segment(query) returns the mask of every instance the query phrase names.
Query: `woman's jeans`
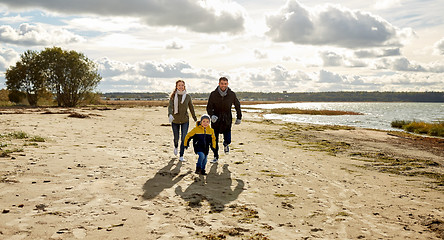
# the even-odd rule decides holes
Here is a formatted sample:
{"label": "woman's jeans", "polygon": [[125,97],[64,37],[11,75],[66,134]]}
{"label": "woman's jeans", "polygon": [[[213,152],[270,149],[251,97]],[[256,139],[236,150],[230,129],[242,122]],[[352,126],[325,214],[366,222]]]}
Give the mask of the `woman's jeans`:
{"label": "woman's jeans", "polygon": [[199,170],[205,171],[205,167],[207,162],[207,156],[209,155],[206,155],[202,152],[197,152],[198,156],[198,160],[196,165],[196,169],[201,169]]}
{"label": "woman's jeans", "polygon": [[172,127],[174,139],[174,147],[177,148],[178,148],[179,138],[179,133],[181,130],[181,135],[180,154],[181,158],[184,154],[184,141],[186,134],[187,136],[189,126],[189,122],[185,122],[187,123],[180,124],[172,123]]}

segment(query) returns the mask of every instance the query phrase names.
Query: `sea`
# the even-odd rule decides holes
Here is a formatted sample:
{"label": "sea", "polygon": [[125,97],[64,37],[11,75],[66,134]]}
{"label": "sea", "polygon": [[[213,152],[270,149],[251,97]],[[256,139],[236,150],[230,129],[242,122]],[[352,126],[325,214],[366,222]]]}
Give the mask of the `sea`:
{"label": "sea", "polygon": [[431,122],[444,122],[444,103],[429,103],[407,102],[302,102],[298,103],[282,103],[270,104],[244,105],[242,110],[250,112],[260,112],[260,109],[287,108],[293,108],[315,110],[328,110],[349,111],[361,113],[363,115],[347,115],[329,116],[323,115],[277,114],[264,114],[264,119],[279,119],[287,122],[319,124],[324,125],[334,125],[351,126],[365,128],[384,130],[400,130],[391,127],[392,121],[398,120]]}

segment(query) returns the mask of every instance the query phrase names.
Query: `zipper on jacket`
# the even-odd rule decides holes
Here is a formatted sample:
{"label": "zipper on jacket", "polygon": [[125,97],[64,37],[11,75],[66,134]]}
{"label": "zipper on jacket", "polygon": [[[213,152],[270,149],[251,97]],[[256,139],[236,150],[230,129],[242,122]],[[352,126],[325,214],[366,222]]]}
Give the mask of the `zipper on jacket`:
{"label": "zipper on jacket", "polygon": [[204,143],[204,146],[206,146],[206,128],[204,128],[204,141],[203,139]]}

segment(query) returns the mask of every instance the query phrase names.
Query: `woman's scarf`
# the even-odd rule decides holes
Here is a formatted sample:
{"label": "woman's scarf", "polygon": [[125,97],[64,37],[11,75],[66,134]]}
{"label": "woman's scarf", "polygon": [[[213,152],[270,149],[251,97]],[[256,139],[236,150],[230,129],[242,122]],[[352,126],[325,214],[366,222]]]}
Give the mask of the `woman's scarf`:
{"label": "woman's scarf", "polygon": [[174,114],[177,114],[179,112],[179,108],[178,105],[179,107],[178,95],[182,95],[182,99],[181,104],[183,104],[186,97],[186,90],[182,91],[177,90],[174,97]]}
{"label": "woman's scarf", "polygon": [[223,97],[225,97],[227,95],[228,89],[228,88],[224,91],[221,90],[220,87],[217,87],[219,94]]}

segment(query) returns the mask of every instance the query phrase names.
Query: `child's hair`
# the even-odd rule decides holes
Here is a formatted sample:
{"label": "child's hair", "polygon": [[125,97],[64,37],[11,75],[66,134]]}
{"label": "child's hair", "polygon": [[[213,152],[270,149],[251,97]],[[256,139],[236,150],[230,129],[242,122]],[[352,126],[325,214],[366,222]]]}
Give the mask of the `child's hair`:
{"label": "child's hair", "polygon": [[171,99],[173,99],[177,91],[177,87],[178,83],[182,82],[184,84],[184,88],[186,91],[185,82],[185,81],[180,79],[176,81],[175,88],[173,92],[171,93],[170,98]]}

